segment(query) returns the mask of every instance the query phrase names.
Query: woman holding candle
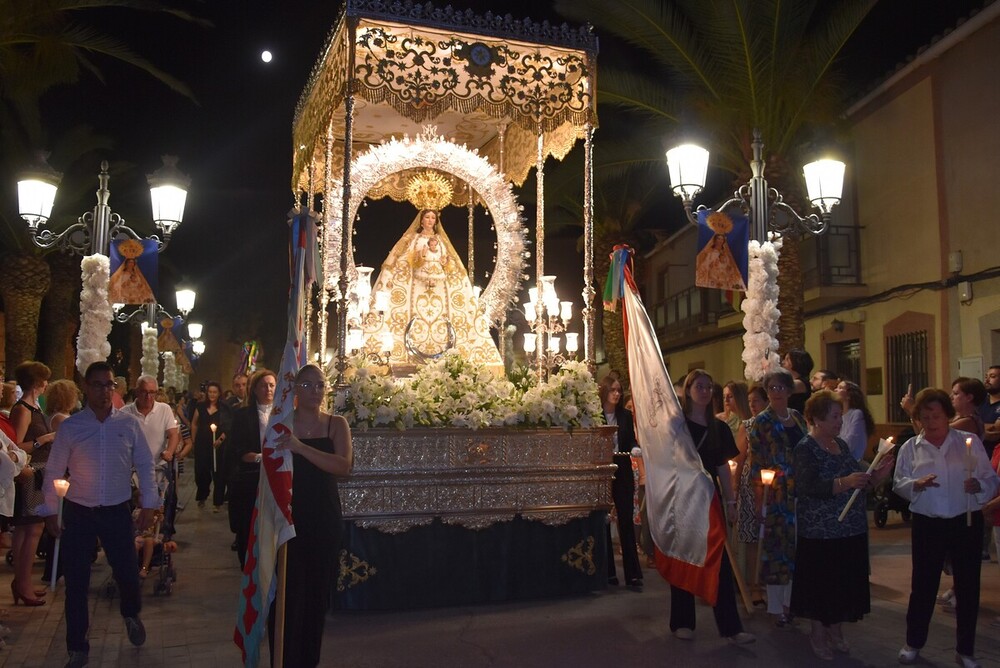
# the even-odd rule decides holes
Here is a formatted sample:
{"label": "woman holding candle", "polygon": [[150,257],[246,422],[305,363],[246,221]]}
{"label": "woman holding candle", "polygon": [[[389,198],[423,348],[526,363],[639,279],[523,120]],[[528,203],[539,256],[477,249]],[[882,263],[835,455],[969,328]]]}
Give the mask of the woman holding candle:
{"label": "woman holding candle", "polygon": [[991,466],[978,436],[950,428],[949,422],[956,414],[949,394],[940,389],[926,388],[918,393],[914,402],[914,415],[923,430],[904,444],[898,453],[893,490],[910,502],[909,508],[912,514],[912,562],[911,591],[907,614],[906,643],[897,655],[901,663],[913,663],[926,642],[945,556],[951,556],[956,604],[956,659],[963,668],[979,666],[973,657],[980,591],[981,552],[983,537],[982,505],[996,494],[1000,480]]}
{"label": "woman holding candle", "polygon": [[[789,407],[789,399],[794,387],[793,375],[783,368],[766,374],[762,383],[768,396],[769,406],[755,417],[748,431],[751,468],[751,480],[755,487],[755,503],[758,521],[764,526],[764,536],[759,546],[761,567],[755,578],[766,584],[768,613],[776,616],[776,626],[783,627],[793,623],[789,607],[795,556],[795,511],[793,499],[794,489],[792,450],[807,432],[806,425],[801,415]],[[775,470],[775,478],[769,489],[767,506],[763,505],[764,491],[760,473],[762,469]]]}
{"label": "woman holding candle", "polygon": [[833,650],[846,653],[849,649],[841,628],[842,622],[855,622],[871,611],[868,572],[867,514],[863,497],[855,500],[842,522],[837,519],[854,490],[868,490],[888,475],[892,462],[891,455],[882,457],[873,473],[866,473],[852,454],[846,442],[840,438],[843,408],[840,399],[827,389],[812,394],[805,407],[805,418],[809,426],[809,433],[793,450],[797,504],[797,534],[795,574],[791,598],[792,614],[812,620],[811,646],[817,657],[827,660],[833,659]]}
{"label": "woman holding candle", "polygon": [[[757,562],[759,527],[758,515],[755,500],[755,485],[751,478],[751,464],[749,456],[749,441],[748,432],[755,417],[768,407],[768,395],[762,385],[755,385],[748,390],[748,405],[751,417],[743,422],[743,435],[746,440],[746,446],[741,446],[737,440],[738,447],[746,449],[742,464],[738,468],[737,503],[738,515],[736,527],[737,538],[744,547],[744,572],[746,580],[751,583],[757,583],[758,577],[754,571]],[[764,593],[757,584],[753,586],[753,604],[756,609],[765,607]]]}
{"label": "woman holding candle", "polygon": [[[713,416],[713,380],[704,370],[696,369],[689,373],[684,383],[682,404],[690,434],[700,457],[702,465],[713,481],[718,497],[723,501],[726,515],[731,523],[735,520],[735,503],[728,462],[739,454],[731,431],[726,424]],[[755,636],[744,631],[736,606],[736,589],[727,551],[723,551],[719,568],[719,583],[717,599],[713,611],[720,636],[740,645],[755,642]],[[695,603],[693,594],[671,584],[670,629],[678,639],[692,640],[695,626]]]}
{"label": "woman holding candle", "polygon": [[[214,512],[219,512],[226,497],[226,487],[218,465],[224,461],[224,446],[231,423],[230,407],[222,400],[222,388],[218,382],[212,381],[206,384],[206,400],[197,405],[192,422],[195,458],[196,500],[199,508],[203,508],[211,488],[213,492]],[[212,453],[218,447],[218,452]]]}

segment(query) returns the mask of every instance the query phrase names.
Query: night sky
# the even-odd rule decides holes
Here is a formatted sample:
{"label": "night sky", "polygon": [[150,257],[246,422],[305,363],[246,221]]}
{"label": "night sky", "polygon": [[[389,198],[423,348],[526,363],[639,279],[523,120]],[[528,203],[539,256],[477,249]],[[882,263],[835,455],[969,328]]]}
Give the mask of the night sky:
{"label": "night sky", "polygon": [[[196,288],[199,299],[191,319],[205,324],[209,349],[195,378],[222,377],[236,366],[236,343],[253,336],[263,340],[266,364],[277,365],[284,339],[287,286],[287,212],[294,201],[290,189],[292,116],[300,94],[339,11],[339,2],[310,0],[218,0],[207,2],[190,1],[178,4],[214,24],[208,29],[167,18],[120,10],[81,13],[88,23],[117,36],[149,60],[189,84],[197,99],[195,103],[132,69],[97,58],[106,80],[103,84],[86,75],[80,85],[54,92],[45,98],[44,124],[53,138],[84,122],[114,139],[114,149],[93,154],[73,165],[53,164],[65,174],[54,217],[74,217],[91,207],[100,159],[112,160],[111,206],[141,232],[152,233],[145,176],[159,167],[162,152],[180,155],[179,167],[192,178],[184,222],[161,257],[161,298],[167,309],[173,311],[172,283]],[[850,82],[861,90],[878,82],[885,74],[972,8],[982,6],[982,0],[881,0],[844,52]],[[453,6],[559,21],[547,2],[456,0]],[[359,261],[378,266],[397,234],[390,239],[358,238]],[[412,210],[368,208],[363,215],[381,215],[398,220],[399,233],[412,217]],[[489,247],[477,246],[477,268],[490,263]],[[462,238],[460,220],[449,232],[458,247]],[[264,48],[275,54],[267,65],[259,57]],[[614,47],[611,41],[601,37],[602,52]],[[522,195],[522,203],[533,202],[534,191]]]}

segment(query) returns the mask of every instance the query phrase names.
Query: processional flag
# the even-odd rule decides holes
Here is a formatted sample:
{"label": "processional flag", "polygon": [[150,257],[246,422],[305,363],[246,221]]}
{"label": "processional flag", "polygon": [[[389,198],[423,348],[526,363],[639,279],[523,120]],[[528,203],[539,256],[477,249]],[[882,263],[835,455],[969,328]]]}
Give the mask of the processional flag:
{"label": "processional flag", "polygon": [[632,271],[632,250],[626,246],[615,246],[605,293],[606,309],[620,297],[624,304],[623,319],[630,381],[635,412],[634,417],[637,440],[641,446],[646,472],[646,502],[651,535],[657,548],[656,561],[658,571],[670,584],[691,592],[714,606],[717,597],[720,562],[725,545],[725,525],[720,502],[711,479],[703,467],[662,357],[652,324],[638,294]]}
{"label": "processional flag", "polygon": [[245,667],[257,667],[260,657],[260,647],[265,637],[269,610],[276,593],[275,573],[278,548],[296,535],[291,510],[293,472],[291,452],[274,450],[273,441],[279,434],[292,431],[294,377],[305,362],[304,337],[304,299],[311,281],[305,271],[317,242],[316,219],[309,210],[292,210],[291,215],[291,275],[289,299],[287,337],[278,377],[273,410],[268,422],[262,447],[262,464],[242,580],[238,616],[233,640],[241,650]]}

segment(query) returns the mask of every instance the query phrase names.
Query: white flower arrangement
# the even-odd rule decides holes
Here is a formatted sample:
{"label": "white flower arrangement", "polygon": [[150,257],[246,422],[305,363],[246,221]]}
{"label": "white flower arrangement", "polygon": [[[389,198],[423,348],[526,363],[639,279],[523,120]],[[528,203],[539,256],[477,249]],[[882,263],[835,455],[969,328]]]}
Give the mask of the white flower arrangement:
{"label": "white flower arrangement", "polygon": [[522,392],[505,378],[499,377],[485,367],[470,362],[453,352],[421,367],[411,379],[396,380],[388,376],[372,374],[366,366],[358,368],[348,388],[337,396],[337,411],[345,417],[352,427],[364,430],[371,427],[393,427],[400,430],[416,427],[442,428],[447,427],[476,429],[490,427],[535,426],[572,428],[593,426],[600,423],[600,404],[595,381],[584,363],[570,362],[545,382]]}
{"label": "white flower arrangement", "polygon": [[744,310],[744,346],[742,358],[745,365],[745,378],[750,381],[760,381],[769,372],[781,366],[777,352],[779,344],[777,338],[780,311],[777,306],[779,290],[777,282],[779,257],[781,245],[780,237],[772,241],[759,242],[755,240],[750,241],[748,249],[748,288],[740,309]]}
{"label": "white flower arrangement", "polygon": [[108,299],[108,287],[110,275],[110,260],[104,255],[96,254],[84,257],[81,263],[82,287],[80,302],[81,322],[77,340],[77,351],[76,366],[81,375],[85,375],[86,370],[92,363],[107,360],[112,350],[108,339],[112,326],[113,312]]}
{"label": "white flower arrangement", "polygon": [[142,344],[141,371],[143,375],[148,375],[157,378],[159,370],[159,362],[157,342],[157,330],[155,326],[142,325]]}
{"label": "white flower arrangement", "polygon": [[180,387],[182,375],[176,362],[174,353],[168,351],[163,353],[163,387],[172,387],[176,389]]}

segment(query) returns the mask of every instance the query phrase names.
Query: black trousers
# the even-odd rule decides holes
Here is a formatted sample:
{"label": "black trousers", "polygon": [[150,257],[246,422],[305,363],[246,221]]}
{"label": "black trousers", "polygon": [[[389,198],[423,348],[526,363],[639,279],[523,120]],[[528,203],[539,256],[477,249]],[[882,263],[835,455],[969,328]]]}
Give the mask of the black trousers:
{"label": "black trousers", "polygon": [[[635,485],[633,475],[630,456],[616,453],[614,459],[618,467],[612,482],[612,495],[618,519],[618,532],[621,545],[624,574],[626,583],[642,578],[642,572],[639,560],[634,526],[633,522]],[[608,578],[617,578],[610,524],[607,528],[607,548]]]}
{"label": "black trousers", "polygon": [[912,563],[911,592],[906,618],[907,623],[906,644],[917,649],[924,647],[927,640],[930,621],[934,610],[942,569],[946,555],[951,558],[956,604],[956,652],[971,657],[974,653],[975,637],[980,598],[981,555],[983,535],[983,517],[980,510],[972,513],[972,526],[966,526],[966,514],[946,519],[930,517],[913,513],[911,527]]}
{"label": "black trousers", "polygon": [[[733,636],[743,631],[742,623],[738,613],[733,574],[727,553],[724,550],[720,564],[718,597],[713,611],[720,636],[726,638]],[[695,596],[683,589],[671,585],[670,630],[675,631],[680,628],[696,629]]]}
{"label": "black trousers", "polygon": [[226,500],[226,491],[225,470],[223,465],[225,454],[225,445],[220,445],[215,451],[215,461],[213,466],[213,445],[194,445],[195,463],[196,501],[203,501],[207,499],[211,489],[213,504],[220,507]]}
{"label": "black trousers", "polygon": [[67,499],[64,506],[64,525],[60,563],[66,580],[65,607],[67,650],[89,652],[87,633],[89,626],[89,613],[88,596],[94,548],[99,537],[119,589],[120,597],[120,612],[123,617],[136,617],[142,608],[131,515],[127,503],[108,507],[90,508],[79,505]]}

